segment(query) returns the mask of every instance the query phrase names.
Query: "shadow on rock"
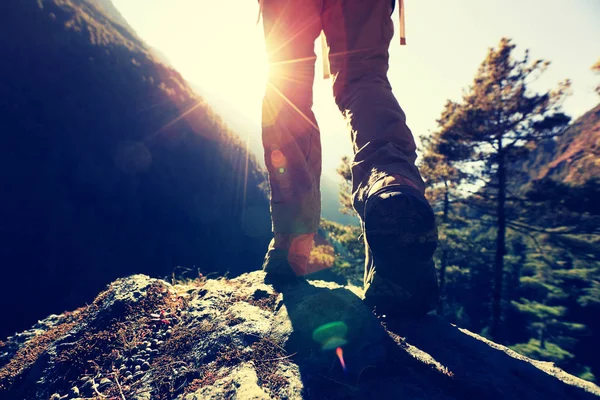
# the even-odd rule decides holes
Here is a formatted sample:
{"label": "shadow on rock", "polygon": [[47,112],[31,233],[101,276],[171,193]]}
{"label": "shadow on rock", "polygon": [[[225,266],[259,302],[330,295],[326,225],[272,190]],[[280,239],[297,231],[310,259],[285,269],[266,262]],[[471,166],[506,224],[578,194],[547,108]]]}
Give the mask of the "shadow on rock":
{"label": "shadow on rock", "polygon": [[429,315],[418,320],[402,319],[388,325],[388,328],[404,340],[415,357],[426,362],[433,362],[436,368],[442,368],[452,375],[453,384],[464,388],[464,393],[476,394],[495,399],[517,398],[538,399],[575,399],[598,398],[591,393],[600,394],[597,386],[568,374],[550,362],[535,361],[468,331],[457,327],[437,315]]}
{"label": "shadow on rock", "polygon": [[[451,382],[450,377],[413,357],[394,341],[382,326],[380,322],[353,292],[337,285],[320,281],[314,281],[310,283],[304,282],[278,288],[283,295],[283,307],[278,310],[279,321],[291,323],[292,332],[286,346],[289,354],[295,354],[294,359],[299,365],[305,390],[305,398],[334,399],[359,398],[381,394],[387,398],[447,398],[440,394],[439,385],[450,387]],[[334,348],[327,349],[315,339],[315,332],[326,325],[343,326],[347,328],[343,338],[346,344],[342,346],[345,369]],[[430,385],[432,381],[437,382],[435,386]]]}
{"label": "shadow on rock", "polygon": [[[548,363],[533,361],[471,333],[457,328],[440,317],[431,315],[418,319],[406,319],[387,324],[386,328],[352,291],[332,283],[311,281],[276,288],[283,294],[283,306],[277,312],[277,318],[292,331],[286,346],[301,369],[305,398],[336,399],[379,397],[383,398],[460,399],[484,398],[489,399],[574,399],[597,398],[583,388],[595,392],[596,386],[572,376]],[[328,327],[332,330],[333,342],[342,345],[344,367],[335,350],[319,341],[319,333]]]}

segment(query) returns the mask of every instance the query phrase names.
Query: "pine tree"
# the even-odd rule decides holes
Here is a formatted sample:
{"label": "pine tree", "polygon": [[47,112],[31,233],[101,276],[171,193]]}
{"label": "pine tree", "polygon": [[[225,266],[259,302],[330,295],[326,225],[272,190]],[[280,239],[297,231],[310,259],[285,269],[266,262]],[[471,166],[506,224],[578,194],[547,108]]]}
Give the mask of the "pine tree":
{"label": "pine tree", "polygon": [[492,298],[491,338],[501,342],[502,301],[507,222],[511,218],[510,209],[513,199],[510,192],[516,174],[509,167],[527,155],[529,148],[528,144],[557,136],[564,131],[569,119],[560,109],[570,85],[569,81],[562,82],[556,90],[533,94],[528,84],[547,69],[549,63],[541,60],[530,62],[527,50],[521,60],[513,57],[515,46],[510,39],[503,38],[497,48],[491,48],[476,75],[473,83],[465,92],[461,100],[441,126],[439,151],[478,181],[480,189],[475,192],[470,201],[481,213],[486,222],[493,223],[496,228],[496,236]]}
{"label": "pine tree", "polygon": [[[594,65],[590,68],[597,74],[600,74],[600,59],[598,59]],[[596,90],[596,93],[600,95],[600,85],[598,85],[595,90]]]}
{"label": "pine tree", "polygon": [[521,353],[536,359],[556,362],[561,368],[576,370],[583,370],[572,365],[575,358],[574,352],[579,339],[590,332],[584,324],[574,321],[572,312],[573,304],[579,296],[577,287],[583,284],[587,286],[581,279],[581,271],[576,266],[570,253],[546,240],[542,240],[537,250],[529,253],[523,267],[524,273],[520,280],[520,286],[518,290],[521,298],[517,301],[512,301],[512,305],[523,315],[526,321],[527,329],[532,337],[525,343],[520,343],[510,347]]}
{"label": "pine tree", "polygon": [[[596,316],[600,310],[600,181],[595,177],[576,186],[547,179],[535,180],[529,184],[525,193],[527,201],[531,202],[520,220],[511,222],[516,230],[528,229],[535,240],[528,257],[528,272],[521,280],[521,300],[512,303],[520,311],[528,316],[529,330],[534,329],[540,337],[518,345],[515,349],[529,355],[557,362],[561,367],[592,381],[600,372],[600,363],[594,355],[590,355],[589,348],[600,340],[600,324]],[[544,296],[539,297],[539,291],[525,290],[536,285],[548,289]]]}
{"label": "pine tree", "polygon": [[[427,184],[426,196],[438,215],[438,221],[439,241],[438,245],[439,261],[438,275],[441,297],[438,306],[438,313],[444,315],[446,273],[450,257],[451,243],[458,243],[457,237],[458,232],[454,229],[456,224],[452,224],[452,204],[459,195],[459,187],[469,176],[456,167],[455,163],[445,154],[440,151],[440,131],[436,131],[430,136],[423,139],[424,149],[420,167],[420,171]],[[437,122],[439,126],[443,126],[444,122],[448,120],[457,109],[457,104],[448,100],[440,118]]]}

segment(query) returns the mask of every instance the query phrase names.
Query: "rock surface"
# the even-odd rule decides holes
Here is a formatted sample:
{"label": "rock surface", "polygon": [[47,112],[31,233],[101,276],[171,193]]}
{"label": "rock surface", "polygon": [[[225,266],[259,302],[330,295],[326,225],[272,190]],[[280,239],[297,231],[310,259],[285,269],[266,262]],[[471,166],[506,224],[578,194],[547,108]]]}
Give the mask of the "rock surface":
{"label": "rock surface", "polygon": [[205,399],[236,399],[240,400],[291,399],[404,398],[433,399],[587,399],[600,395],[600,388],[564,372],[550,363],[534,361],[472,333],[458,328],[435,316],[383,325],[352,291],[336,284],[317,281],[300,283],[276,290],[265,283],[263,272],[254,272],[236,278],[189,282],[174,285],[140,274],[115,281],[89,305],[68,313],[50,316],[27,331],[15,335],[0,344],[0,399],[60,399],[91,398],[200,400]]}

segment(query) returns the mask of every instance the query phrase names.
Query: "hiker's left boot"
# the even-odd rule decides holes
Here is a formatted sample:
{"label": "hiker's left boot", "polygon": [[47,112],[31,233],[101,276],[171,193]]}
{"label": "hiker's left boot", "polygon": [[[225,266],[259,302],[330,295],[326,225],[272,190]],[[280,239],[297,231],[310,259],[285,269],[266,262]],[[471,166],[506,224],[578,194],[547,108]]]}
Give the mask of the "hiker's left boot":
{"label": "hiker's left boot", "polygon": [[262,271],[266,272],[265,282],[280,285],[302,281],[307,273],[308,264],[314,239],[314,234],[303,234],[299,235],[289,234],[276,234],[271,241],[263,263]]}

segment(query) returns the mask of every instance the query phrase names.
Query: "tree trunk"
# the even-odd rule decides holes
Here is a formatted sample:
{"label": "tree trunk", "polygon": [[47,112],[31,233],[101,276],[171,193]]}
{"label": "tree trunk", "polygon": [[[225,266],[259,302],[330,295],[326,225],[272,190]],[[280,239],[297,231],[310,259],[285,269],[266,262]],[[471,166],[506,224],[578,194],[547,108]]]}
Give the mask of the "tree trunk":
{"label": "tree trunk", "polygon": [[498,153],[498,185],[497,218],[497,230],[496,247],[494,267],[494,276],[492,300],[492,313],[491,334],[493,341],[501,342],[501,331],[502,308],[501,303],[502,299],[503,277],[505,246],[506,220],[505,215],[506,187],[506,175],[505,156],[502,144],[502,139],[500,139]]}
{"label": "tree trunk", "polygon": [[545,349],[546,345],[546,340],[545,329],[546,331],[545,323],[542,323],[542,325],[540,329],[539,337],[540,345],[540,349]]}
{"label": "tree trunk", "polygon": [[[448,251],[448,247],[447,243],[442,243],[443,248],[442,249],[440,271],[439,276],[439,280],[440,300],[438,306],[438,314],[444,315],[444,300],[445,276],[447,265]],[[448,182],[444,181],[445,186],[444,199],[443,213],[442,218],[442,222],[444,225],[444,229],[447,229],[447,225],[449,212],[449,191]],[[448,234],[446,231],[446,239]]]}

